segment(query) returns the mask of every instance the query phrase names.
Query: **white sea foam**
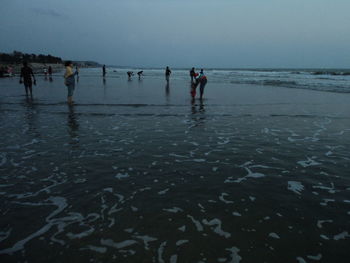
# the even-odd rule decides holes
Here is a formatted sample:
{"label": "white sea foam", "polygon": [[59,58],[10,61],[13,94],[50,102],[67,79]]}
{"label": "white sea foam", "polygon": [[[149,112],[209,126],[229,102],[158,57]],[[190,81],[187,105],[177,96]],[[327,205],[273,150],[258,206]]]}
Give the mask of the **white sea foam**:
{"label": "white sea foam", "polygon": [[279,235],[273,232],[271,233],[269,233],[269,237],[276,239],[280,239]]}
{"label": "white sea foam", "polygon": [[188,215],[187,214],[188,219],[189,217],[195,225],[197,229],[198,233],[199,232],[203,231],[203,227],[201,223],[200,222],[200,221],[194,219],[192,216]]}
{"label": "white sea foam", "polygon": [[333,220],[318,220],[317,223],[317,227],[319,228],[323,228],[323,224],[326,223],[333,223]]}
{"label": "white sea foam", "polygon": [[25,244],[31,240],[37,237],[42,235],[51,229],[51,228],[55,223],[55,222],[52,218],[62,211],[67,207],[67,203],[65,198],[61,197],[51,197],[46,200],[52,202],[50,203],[23,203],[21,204],[28,205],[33,205],[37,206],[48,205],[52,205],[57,206],[57,209],[50,214],[46,219],[47,224],[35,232],[31,234],[25,238],[17,242],[10,248],[0,250],[0,254],[11,254],[15,252],[19,251],[23,249]]}
{"label": "white sea foam", "polygon": [[298,262],[299,263],[308,263],[301,257],[297,257],[296,259]]}
{"label": "white sea foam", "polygon": [[101,253],[105,253],[107,250],[107,248],[105,247],[101,247],[90,245],[89,246],[88,244],[87,249],[91,250],[95,252]]}
{"label": "white sea foam", "polygon": [[[311,158],[307,157],[307,160],[301,161],[296,162],[303,167],[306,168],[306,167],[319,165],[322,164],[316,161]],[[315,158],[314,156],[313,158]]]}
{"label": "white sea foam", "polygon": [[77,234],[72,234],[74,233],[69,232],[65,235],[71,239],[80,239],[84,237],[88,236],[94,232],[96,230],[92,227],[91,227],[87,230]]}
{"label": "white sea foam", "polygon": [[176,242],[176,246],[180,246],[184,244],[189,242],[189,240],[179,240]]}
{"label": "white sea foam", "polygon": [[227,263],[239,263],[241,261],[242,257],[240,256],[239,256],[238,252],[241,250],[236,247],[233,247],[231,248],[226,249],[226,250],[231,252],[231,260]]}
{"label": "white sea foam", "polygon": [[183,232],[187,231],[186,230],[186,226],[184,225],[180,227],[177,229]]}
{"label": "white sea foam", "polygon": [[164,259],[163,258],[164,249],[167,243],[166,240],[164,243],[163,241],[158,249],[158,263],[165,263]]}
{"label": "white sea foam", "polygon": [[121,179],[129,177],[129,174],[127,173],[121,174],[123,173],[118,173],[115,177],[115,178],[120,179]]}
{"label": "white sea foam", "polygon": [[100,241],[101,245],[103,245],[111,247],[118,249],[121,249],[132,245],[137,244],[137,241],[133,240],[126,240],[119,242],[115,242],[111,239],[101,239]]}
{"label": "white sea foam", "polygon": [[293,181],[288,181],[288,190],[292,191],[297,194],[299,195],[302,193],[300,192],[304,190],[304,187],[301,182]]}
{"label": "white sea foam", "polygon": [[320,237],[325,240],[330,240],[328,239],[330,238],[325,235],[321,234]]}
{"label": "white sea foam", "polygon": [[212,228],[213,231],[219,235],[225,237],[225,238],[229,238],[231,235],[230,233],[223,231],[221,227],[222,225],[222,223],[220,219],[215,218],[210,221],[206,220],[207,219],[202,220],[203,224],[211,226],[216,226]]}
{"label": "white sea foam", "polygon": [[225,203],[227,204],[231,204],[235,202],[227,200],[226,201],[225,196],[229,196],[228,195],[227,193],[223,193],[219,196],[219,200],[220,200]]}
{"label": "white sea foam", "polygon": [[149,250],[149,244],[147,243],[152,242],[157,240],[159,239],[150,236],[144,235],[145,236],[141,236],[137,235],[139,236],[134,236],[135,238],[140,239],[144,242],[144,246],[146,250]]}
{"label": "white sea foam", "polygon": [[0,231],[0,242],[1,242],[9,237],[10,233],[11,233],[12,229],[10,229],[6,231]]}
{"label": "white sea foam", "polygon": [[327,206],[329,202],[335,202],[335,200],[333,199],[329,199],[325,198],[324,197],[323,202],[320,203],[320,205],[325,206]]}
{"label": "white sea foam", "polygon": [[345,239],[350,237],[349,233],[347,231],[343,231],[343,232],[338,234],[333,237],[334,240],[338,240]]}
{"label": "white sea foam", "polygon": [[163,195],[166,194],[169,190],[169,188],[167,188],[163,190],[158,192],[159,195]]}
{"label": "white sea foam", "polygon": [[249,198],[252,202],[256,200],[256,197],[250,196],[249,197]]}
{"label": "white sea foam", "polygon": [[176,207],[172,207],[174,208],[167,209],[163,209],[163,211],[174,213],[182,212],[183,210],[183,209]]}
{"label": "white sea foam", "polygon": [[315,261],[320,261],[322,258],[322,254],[317,254],[316,256],[308,255],[307,258]]}
{"label": "white sea foam", "polygon": [[331,187],[321,186],[323,185],[311,186],[315,189],[329,190],[328,191],[329,193],[334,194],[337,192],[338,192],[340,191],[336,190],[335,189],[334,183],[331,183]]}

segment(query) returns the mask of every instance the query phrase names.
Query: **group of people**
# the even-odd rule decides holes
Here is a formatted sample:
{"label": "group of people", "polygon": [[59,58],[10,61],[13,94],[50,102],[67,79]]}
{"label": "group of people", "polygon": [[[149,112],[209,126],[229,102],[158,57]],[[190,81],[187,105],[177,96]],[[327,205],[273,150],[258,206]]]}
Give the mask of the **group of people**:
{"label": "group of people", "polygon": [[12,77],[13,75],[13,67],[11,66],[1,66],[0,69],[0,78],[5,77]]}
{"label": "group of people", "polygon": [[[195,72],[195,68],[193,66],[192,69],[190,71],[191,85],[191,89],[190,93],[194,101],[196,94],[196,90],[199,84],[200,93],[200,97],[201,101],[203,99],[204,89],[207,83],[207,78],[205,74],[203,69],[201,69],[199,74]],[[165,70],[165,76],[167,83],[169,82],[171,73],[172,73],[168,66],[167,66]]]}
{"label": "group of people", "polygon": [[[130,79],[131,81],[131,77],[134,75],[133,71],[128,71],[127,73],[129,81]],[[138,72],[137,73],[139,80],[141,79],[141,76],[143,76],[143,70]]]}
{"label": "group of people", "polygon": [[48,74],[51,78],[53,72],[52,68],[50,65],[47,69],[45,66],[44,70],[44,74],[46,78]]}
{"label": "group of people", "polygon": [[195,98],[196,94],[196,89],[199,84],[200,94],[200,98],[202,101],[205,85],[206,87],[207,82],[207,78],[205,74],[204,73],[203,69],[201,69],[199,74],[195,72],[195,68],[194,67],[190,70],[191,84],[191,95],[193,99]]}
{"label": "group of people", "polygon": [[[76,67],[75,72],[72,61],[66,61],[65,66],[64,83],[67,88],[68,93],[67,100],[68,104],[73,104],[73,97],[75,86],[75,78],[79,73],[78,67]],[[195,68],[190,69],[191,85],[191,95],[194,100],[196,93],[196,89],[199,84],[200,91],[200,99],[203,99],[204,88],[207,83],[207,78],[202,68],[199,74],[195,72]],[[21,68],[20,81],[21,85],[23,82],[26,91],[26,95],[28,95],[28,90],[31,97],[32,97],[32,84],[36,85],[36,80],[32,69],[29,67],[27,62],[23,62],[23,67]],[[165,70],[165,77],[168,84],[169,82],[171,73],[172,73],[168,66],[167,66]],[[128,71],[127,74],[130,79],[133,74],[133,71]],[[106,74],[106,68],[103,64],[103,78]],[[138,75],[140,79],[143,74],[143,71],[138,71]],[[49,67],[49,74],[52,75],[52,69],[53,68]]]}

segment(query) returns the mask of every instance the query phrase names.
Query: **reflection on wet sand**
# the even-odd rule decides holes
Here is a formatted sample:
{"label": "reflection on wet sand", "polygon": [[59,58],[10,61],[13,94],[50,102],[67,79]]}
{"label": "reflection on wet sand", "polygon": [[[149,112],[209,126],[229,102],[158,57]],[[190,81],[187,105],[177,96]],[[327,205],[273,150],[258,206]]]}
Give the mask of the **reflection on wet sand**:
{"label": "reflection on wet sand", "polygon": [[75,112],[75,106],[73,105],[68,105],[68,111],[69,109],[68,116],[67,124],[68,126],[68,132],[71,137],[72,141],[71,144],[77,144],[79,141],[79,134],[78,136],[79,125],[77,116]]}
{"label": "reflection on wet sand", "polygon": [[166,99],[168,103],[169,101],[170,93],[170,89],[169,82],[166,82],[165,91]]}
{"label": "reflection on wet sand", "polygon": [[38,130],[38,109],[37,105],[33,102],[33,100],[26,97],[25,101],[24,99],[22,106],[23,105],[25,109],[24,115],[24,119],[26,124],[23,133],[29,134],[30,135],[34,135],[35,138],[40,137],[41,135]]}
{"label": "reflection on wet sand", "polygon": [[205,114],[205,109],[204,107],[203,100],[199,100],[199,104],[196,104],[196,103],[195,99],[192,99],[191,102],[191,128],[194,127],[204,124],[206,118],[204,112]]}

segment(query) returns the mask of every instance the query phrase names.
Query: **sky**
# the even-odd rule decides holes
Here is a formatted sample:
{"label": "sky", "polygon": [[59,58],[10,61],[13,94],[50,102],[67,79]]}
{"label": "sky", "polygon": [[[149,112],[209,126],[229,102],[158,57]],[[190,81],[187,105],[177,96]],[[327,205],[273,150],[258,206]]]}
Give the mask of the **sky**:
{"label": "sky", "polygon": [[26,53],[49,54],[69,60],[90,60],[109,65],[144,67],[189,67],[193,66],[223,68],[350,68],[350,0],[344,0],[58,0],[0,0],[0,52],[22,51]]}

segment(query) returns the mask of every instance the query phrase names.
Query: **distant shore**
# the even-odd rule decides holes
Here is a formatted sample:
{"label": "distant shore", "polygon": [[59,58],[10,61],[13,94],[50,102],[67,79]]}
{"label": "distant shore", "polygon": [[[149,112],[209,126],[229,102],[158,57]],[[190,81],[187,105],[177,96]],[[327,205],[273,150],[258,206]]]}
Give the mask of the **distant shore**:
{"label": "distant shore", "polygon": [[[34,73],[37,74],[44,73],[44,69],[46,69],[46,71],[49,67],[50,65],[52,67],[53,73],[61,72],[64,68],[64,65],[62,64],[44,63],[29,63],[29,66],[32,68]],[[24,66],[21,64],[6,64],[1,63],[0,66],[0,68],[3,68],[12,67],[13,70],[13,74],[20,74],[21,68]]]}
{"label": "distant shore", "polygon": [[[32,69],[35,75],[36,74],[44,74],[44,69],[48,70],[49,66],[51,66],[53,73],[55,73],[60,72],[64,70],[64,64],[58,63],[28,63],[29,65]],[[21,64],[14,64],[0,63],[0,68],[6,68],[11,67],[12,69],[13,74],[20,74],[21,68],[24,66]],[[83,65],[79,64],[77,65],[79,68],[83,68],[96,67],[95,65],[93,66]]]}

